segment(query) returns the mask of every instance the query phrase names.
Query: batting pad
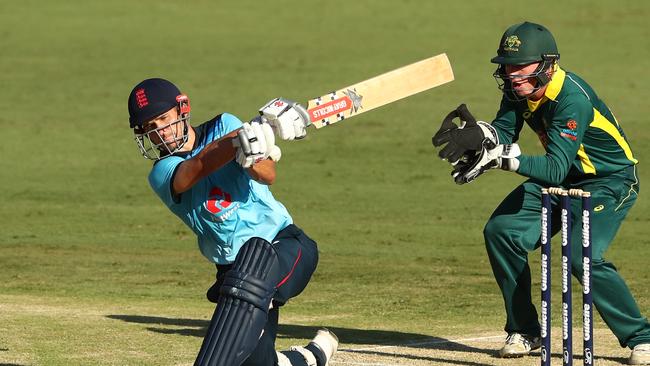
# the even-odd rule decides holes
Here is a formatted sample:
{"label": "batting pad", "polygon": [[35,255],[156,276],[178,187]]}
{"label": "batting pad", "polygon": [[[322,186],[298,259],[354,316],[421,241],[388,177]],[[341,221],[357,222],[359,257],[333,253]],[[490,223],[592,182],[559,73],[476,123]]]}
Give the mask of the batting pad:
{"label": "batting pad", "polygon": [[246,360],[257,345],[268,318],[268,313],[272,298],[275,292],[275,286],[279,280],[279,262],[274,248],[266,240],[259,238],[252,238],[243,246],[238,254],[231,270],[226,273],[223,285],[221,287],[218,302],[207,332],[194,365],[199,366],[239,366]]}

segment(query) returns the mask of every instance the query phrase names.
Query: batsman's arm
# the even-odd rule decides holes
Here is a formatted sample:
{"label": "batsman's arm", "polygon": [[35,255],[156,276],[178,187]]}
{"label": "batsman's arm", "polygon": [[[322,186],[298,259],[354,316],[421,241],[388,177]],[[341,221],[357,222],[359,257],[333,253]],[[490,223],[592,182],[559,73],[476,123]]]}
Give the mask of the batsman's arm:
{"label": "batsman's arm", "polygon": [[195,156],[187,160],[180,164],[175,173],[172,184],[173,194],[179,194],[188,190],[200,180],[234,159],[236,151],[232,141],[237,138],[237,131],[233,131],[219,139],[214,141],[209,144]]}
{"label": "batsman's arm", "polygon": [[[181,163],[175,172],[172,184],[173,195],[178,195],[188,190],[200,180],[232,161],[236,157],[237,149],[234,143],[238,138],[238,129],[209,144],[195,156]],[[270,158],[254,164],[246,170],[253,179],[263,184],[270,185],[274,183],[276,177],[275,162]]]}
{"label": "batsman's arm", "polygon": [[247,171],[252,178],[256,181],[263,184],[267,185],[271,185],[275,182],[276,176],[276,169],[275,164],[277,163],[270,158],[254,164],[251,168],[247,168]]}

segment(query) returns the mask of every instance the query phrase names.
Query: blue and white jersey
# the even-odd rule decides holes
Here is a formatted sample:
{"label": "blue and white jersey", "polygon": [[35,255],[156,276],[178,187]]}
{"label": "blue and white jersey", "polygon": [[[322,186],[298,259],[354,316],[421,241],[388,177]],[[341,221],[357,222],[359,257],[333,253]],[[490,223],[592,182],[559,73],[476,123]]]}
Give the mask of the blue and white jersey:
{"label": "blue and white jersey", "polygon": [[252,237],[260,237],[271,242],[278,232],[294,222],[285,207],[275,199],[267,186],[259,183],[252,179],[248,172],[233,160],[199,181],[190,189],[179,196],[172,197],[172,180],[177,167],[184,161],[196,155],[208,144],[241,127],[243,123],[232,114],[225,113],[195,128],[196,136],[195,145],[191,152],[184,154],[176,154],[162,159],[155,163],[149,175],[149,182],[152,188],[169,209],[176,215],[197,235],[199,247],[203,255],[211,261],[218,264],[229,264],[233,262],[242,245]]}

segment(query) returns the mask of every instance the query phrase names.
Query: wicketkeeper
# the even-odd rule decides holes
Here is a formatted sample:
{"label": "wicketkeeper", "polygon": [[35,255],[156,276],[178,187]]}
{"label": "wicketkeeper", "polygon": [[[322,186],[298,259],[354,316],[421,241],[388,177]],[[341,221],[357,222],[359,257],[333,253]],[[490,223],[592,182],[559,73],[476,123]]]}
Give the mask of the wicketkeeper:
{"label": "wicketkeeper", "polygon": [[[461,184],[469,183],[489,169],[498,168],[516,173],[528,178],[506,197],[491,216],[484,229],[486,247],[495,278],[501,290],[505,304],[507,340],[499,352],[502,357],[518,357],[540,347],[540,326],[536,309],[531,298],[531,276],[527,254],[540,246],[541,188],[555,186],[580,189],[590,192],[592,197],[593,297],[596,308],[622,346],[632,348],[629,364],[650,364],[650,325],[639,309],[630,291],[612,263],[603,257],[639,192],[637,162],[621,126],[610,110],[589,85],[577,75],[560,67],[558,50],[552,34],[542,25],[525,22],[509,27],[501,38],[496,56],[491,61],[499,66],[494,74],[503,93],[501,105],[492,123],[475,120],[463,104],[444,119],[441,129],[433,136],[433,145],[440,147],[439,156],[453,164],[452,176],[455,182]],[[516,142],[525,123],[538,135],[546,153],[540,156],[526,155]],[[571,219],[574,223],[572,234],[572,251],[579,254],[581,245],[581,221],[580,204],[576,199],[571,208]],[[571,264],[572,274],[578,278],[582,276],[581,256],[575,255]],[[553,211],[559,207],[558,198],[554,196]],[[559,230],[558,222],[553,221],[553,233]],[[452,121],[457,117],[463,122],[457,125]]]}
{"label": "wicketkeeper", "polygon": [[147,79],[137,84],[129,95],[128,104],[130,126],[135,134],[135,140],[144,156],[155,161],[149,176],[149,183],[162,202],[196,234],[201,253],[217,266],[216,283],[208,290],[207,297],[217,305],[194,366],[308,366],[326,366],[337,348],[338,340],[328,329],[319,330],[311,343],[304,347],[293,347],[288,351],[276,352],[274,346],[277,332],[279,308],[303,291],[317,266],[318,254],[316,243],[295,225],[286,208],[274,198],[268,186],[274,182],[276,174],[275,164],[281,159],[281,151],[275,144],[274,130],[282,138],[288,140],[304,137],[310,121],[303,107],[293,102],[278,98],[261,108],[259,117],[244,123],[232,114],[223,113],[196,127],[190,125],[190,100],[172,83],[163,79]]}

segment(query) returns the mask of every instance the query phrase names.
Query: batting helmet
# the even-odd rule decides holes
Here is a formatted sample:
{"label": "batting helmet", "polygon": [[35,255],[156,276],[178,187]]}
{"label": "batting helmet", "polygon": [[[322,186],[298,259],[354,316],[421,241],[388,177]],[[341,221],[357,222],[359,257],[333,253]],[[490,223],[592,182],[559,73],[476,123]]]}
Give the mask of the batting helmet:
{"label": "batting helmet", "polygon": [[536,90],[547,84],[550,80],[548,73],[549,69],[559,60],[560,56],[554,37],[547,28],[539,24],[528,22],[524,22],[510,26],[504,33],[501,38],[497,52],[497,56],[492,58],[490,62],[500,64],[493,75],[497,80],[499,87],[510,100],[519,100],[524,97],[517,97],[512,90],[509,78],[505,71],[505,65],[525,65],[538,62],[541,63],[531,75],[519,75],[519,77],[528,77],[536,80]]}
{"label": "batting helmet", "polygon": [[[189,99],[170,81],[158,77],[144,80],[136,85],[131,92],[128,99],[128,106],[130,127],[134,129],[135,139],[144,157],[155,160],[171,154],[182,148],[188,138],[190,111]],[[155,129],[145,131],[143,124],[175,107],[177,107],[179,118],[173,122]],[[160,133],[163,129],[175,126],[180,123],[184,124],[182,133],[174,134],[171,141],[165,142]],[[155,141],[151,140],[152,135],[156,136]]]}
{"label": "batting helmet", "polygon": [[536,62],[540,62],[551,58],[555,59],[559,59],[559,55],[555,39],[548,29],[541,25],[528,22],[524,22],[513,25],[506,30],[501,38],[497,52],[497,56],[491,59],[492,63],[500,64],[519,65],[524,65]]}

